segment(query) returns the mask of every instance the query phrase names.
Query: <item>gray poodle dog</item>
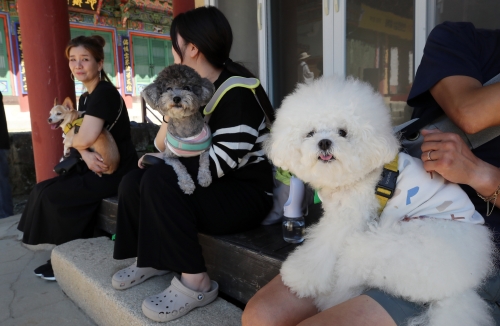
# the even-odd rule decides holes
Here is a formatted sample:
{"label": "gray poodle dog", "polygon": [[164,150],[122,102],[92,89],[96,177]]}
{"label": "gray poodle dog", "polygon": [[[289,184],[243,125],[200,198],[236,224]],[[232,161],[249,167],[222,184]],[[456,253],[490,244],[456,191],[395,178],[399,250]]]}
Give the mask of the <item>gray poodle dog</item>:
{"label": "gray poodle dog", "polygon": [[207,79],[202,77],[193,69],[184,65],[174,64],[161,71],[153,83],[147,86],[141,93],[146,102],[153,108],[169,118],[165,142],[166,148],[163,156],[165,163],[172,166],[178,177],[178,183],[183,192],[187,194],[192,194],[196,187],[186,168],[179,160],[179,156],[187,157],[200,155],[200,161],[197,179],[201,186],[206,187],[211,184],[212,179],[209,167],[209,151],[212,136],[210,130],[201,113],[200,108],[209,102],[215,90],[213,84]]}

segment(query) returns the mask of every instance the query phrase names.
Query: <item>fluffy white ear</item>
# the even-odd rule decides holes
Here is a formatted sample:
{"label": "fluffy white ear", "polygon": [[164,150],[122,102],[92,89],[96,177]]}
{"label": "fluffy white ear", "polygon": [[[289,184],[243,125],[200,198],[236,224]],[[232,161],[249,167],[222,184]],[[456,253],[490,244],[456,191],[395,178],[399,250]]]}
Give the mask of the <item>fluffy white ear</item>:
{"label": "fluffy white ear", "polygon": [[160,94],[159,89],[156,84],[157,83],[153,83],[145,87],[141,93],[141,96],[144,98],[148,105],[150,105],[153,109],[157,109],[158,101],[160,97]]}
{"label": "fluffy white ear", "polygon": [[[395,158],[399,151],[400,143],[396,136],[389,130],[382,135],[372,135],[369,139],[363,140],[370,144],[374,153],[378,154],[370,156],[372,166],[380,166],[392,161]],[[372,139],[379,138],[376,142]]]}
{"label": "fluffy white ear", "polygon": [[279,134],[281,133],[271,131],[269,138],[264,141],[264,149],[266,153],[268,158],[272,161],[274,165],[281,168],[285,170],[290,170],[287,162],[290,157],[291,151],[296,149],[289,149],[287,138]]}
{"label": "fluffy white ear", "polygon": [[205,105],[209,102],[213,95],[215,91],[215,87],[214,86],[208,79],[204,78],[202,78],[201,89],[202,90],[200,98],[201,100],[201,106]]}

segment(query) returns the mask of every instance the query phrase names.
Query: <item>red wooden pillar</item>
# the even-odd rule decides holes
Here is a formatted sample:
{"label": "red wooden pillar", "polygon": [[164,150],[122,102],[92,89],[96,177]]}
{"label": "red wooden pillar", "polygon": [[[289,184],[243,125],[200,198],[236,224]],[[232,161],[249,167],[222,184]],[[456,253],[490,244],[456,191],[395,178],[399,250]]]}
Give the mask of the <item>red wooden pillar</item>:
{"label": "red wooden pillar", "polygon": [[51,130],[47,122],[50,110],[53,106],[56,96],[61,103],[67,95],[75,101],[74,83],[71,79],[69,66],[64,52],[70,38],[68,7],[68,0],[46,0],[42,1],[24,0],[18,0],[17,4],[20,22],[22,41],[25,63],[32,132],[32,138],[34,153],[36,176],[38,182],[54,177],[53,168],[62,156],[63,150],[61,130]]}
{"label": "red wooden pillar", "polygon": [[195,1],[193,0],[173,0],[172,4],[173,8],[173,15],[174,17],[181,13],[191,10],[195,8]]}

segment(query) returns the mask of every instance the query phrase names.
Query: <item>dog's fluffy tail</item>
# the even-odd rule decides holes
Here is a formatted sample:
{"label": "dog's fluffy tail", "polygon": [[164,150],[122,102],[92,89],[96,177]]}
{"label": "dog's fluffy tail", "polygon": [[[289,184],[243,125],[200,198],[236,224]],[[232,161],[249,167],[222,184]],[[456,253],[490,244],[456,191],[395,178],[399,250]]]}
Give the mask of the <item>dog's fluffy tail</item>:
{"label": "dog's fluffy tail", "polygon": [[431,303],[428,309],[422,314],[408,321],[407,326],[494,326],[495,322],[491,315],[491,310],[487,303],[473,290],[467,290],[461,294],[439,301]]}

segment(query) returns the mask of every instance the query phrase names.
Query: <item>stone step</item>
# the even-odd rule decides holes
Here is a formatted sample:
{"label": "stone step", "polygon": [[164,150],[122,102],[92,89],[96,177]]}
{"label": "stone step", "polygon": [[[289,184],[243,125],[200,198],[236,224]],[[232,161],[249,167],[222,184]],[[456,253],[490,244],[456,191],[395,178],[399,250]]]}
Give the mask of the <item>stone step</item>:
{"label": "stone step", "polygon": [[[143,283],[123,291],[115,290],[111,285],[111,278],[115,272],[132,264],[134,259],[116,261],[112,257],[114,243],[105,237],[75,240],[56,247],[52,253],[51,259],[57,281],[64,292],[90,317],[99,325],[103,326],[114,325],[162,325],[143,316],[141,305],[144,298],[151,295],[162,292],[169,284],[174,275],[172,272],[164,276],[155,277]],[[185,326],[198,325],[216,326],[231,325],[240,325],[242,311],[243,310],[218,297],[214,302],[204,307],[198,308],[179,319],[173,321],[168,324]]]}
{"label": "stone step", "polygon": [[[282,263],[290,252],[297,248],[296,244],[287,243],[283,240],[281,224],[263,226],[243,232],[234,234],[214,236],[200,233],[199,239],[208,273],[210,278],[218,282],[220,291],[239,302],[246,304],[251,297],[262,287],[275,277],[278,273]],[[115,197],[103,199],[98,216],[96,227],[108,234],[116,234],[118,199]],[[306,219],[306,226],[314,224],[322,214],[322,208],[319,204],[309,206],[309,213]]]}

